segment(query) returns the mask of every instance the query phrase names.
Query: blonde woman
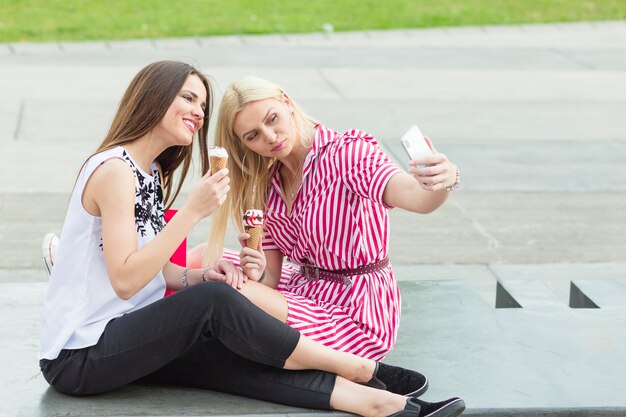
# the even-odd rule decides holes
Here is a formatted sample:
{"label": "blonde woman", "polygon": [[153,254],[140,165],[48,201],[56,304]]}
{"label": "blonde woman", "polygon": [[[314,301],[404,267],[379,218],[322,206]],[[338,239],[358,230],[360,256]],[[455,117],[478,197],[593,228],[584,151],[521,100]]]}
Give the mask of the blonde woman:
{"label": "blonde woman", "polygon": [[[411,161],[410,173],[403,172],[380,149],[372,136],[358,129],[340,133],[328,128],[306,114],[291,96],[277,85],[256,77],[246,77],[231,84],[224,93],[218,117],[215,144],[228,152],[231,189],[225,204],[216,214],[207,247],[196,247],[190,254],[192,262],[200,263],[199,254],[205,252],[205,265],[209,265],[221,257],[225,231],[230,218],[241,229],[241,217],[245,209],[256,208],[265,211],[264,238],[258,250],[244,248],[240,255],[227,251],[222,255],[234,261],[238,260],[252,285],[238,285],[242,293],[265,311],[311,338],[332,348],[379,361],[394,347],[400,318],[400,294],[388,257],[389,237],[388,208],[398,207],[417,213],[430,213],[442,204],[458,181],[458,170],[442,153],[436,153],[421,160]],[[423,393],[428,385],[424,376],[420,380],[410,379],[397,384],[391,391],[403,393]],[[240,234],[240,240],[248,239],[246,234]]]}

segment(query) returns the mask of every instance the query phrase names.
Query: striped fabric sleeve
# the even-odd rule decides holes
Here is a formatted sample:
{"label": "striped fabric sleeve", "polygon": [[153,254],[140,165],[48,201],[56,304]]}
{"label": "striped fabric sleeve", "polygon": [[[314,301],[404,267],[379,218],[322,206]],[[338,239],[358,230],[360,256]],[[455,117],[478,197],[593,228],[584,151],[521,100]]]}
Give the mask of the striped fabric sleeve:
{"label": "striped fabric sleeve", "polygon": [[349,190],[361,197],[366,198],[390,208],[383,200],[383,193],[388,182],[393,175],[402,171],[379,147],[375,139],[363,132],[357,131],[357,136],[347,139],[338,151],[337,157],[338,167],[343,176],[344,183]]}
{"label": "striped fabric sleeve", "polygon": [[271,235],[267,230],[268,229],[264,229],[263,232],[263,236],[261,246],[263,250],[263,251],[268,250],[280,250]]}

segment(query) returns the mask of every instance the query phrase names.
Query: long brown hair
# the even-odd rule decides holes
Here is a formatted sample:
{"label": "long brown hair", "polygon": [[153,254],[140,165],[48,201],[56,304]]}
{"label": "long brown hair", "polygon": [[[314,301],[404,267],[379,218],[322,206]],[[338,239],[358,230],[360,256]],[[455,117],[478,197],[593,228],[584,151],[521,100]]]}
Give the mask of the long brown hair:
{"label": "long brown hair", "polygon": [[[204,174],[209,168],[207,135],[212,108],[213,96],[211,86],[207,78],[191,65],[182,62],[172,61],[157,61],[146,66],[133,78],[122,98],[108,133],[96,151],[96,153],[135,141],[150,132],[161,120],[180,91],[185,82],[190,75],[196,75],[203,83],[207,92],[206,108],[204,114],[204,122],[202,128],[198,131],[197,140],[201,157],[201,169]],[[165,207],[169,208],[178,195],[185,179],[192,161],[193,146],[173,146],[166,149],[157,157],[156,161],[160,166],[163,178],[164,200]],[[174,192],[172,194],[174,172],[182,163],[182,170]]]}
{"label": "long brown hair", "polygon": [[[247,148],[233,130],[234,119],[238,112],[242,110],[246,103],[271,98],[282,101],[285,93],[281,87],[267,80],[251,76],[247,76],[229,85],[223,96],[219,111],[215,135],[215,145],[226,149],[229,155],[228,166],[231,189],[227,196],[226,201],[213,215],[212,226],[204,258],[204,265],[211,265],[222,256],[223,244],[229,219],[231,219],[238,230],[242,231],[241,221],[243,213],[246,209],[259,209],[265,211],[272,167],[276,162],[275,158],[262,156]],[[293,113],[293,119],[300,139],[305,146],[310,146],[307,129],[317,124],[315,120],[306,114],[296,102],[290,97]]]}

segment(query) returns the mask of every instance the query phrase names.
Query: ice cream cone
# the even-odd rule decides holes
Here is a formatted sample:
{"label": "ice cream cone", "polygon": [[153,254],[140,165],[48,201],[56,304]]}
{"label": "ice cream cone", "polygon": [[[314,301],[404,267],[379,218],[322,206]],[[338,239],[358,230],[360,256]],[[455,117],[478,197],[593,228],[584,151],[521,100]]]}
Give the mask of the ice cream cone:
{"label": "ice cream cone", "polygon": [[262,237],[263,230],[262,226],[258,226],[254,227],[244,227],[246,233],[250,235],[246,242],[246,246],[255,250],[258,250],[259,243]]}
{"label": "ice cream cone", "polygon": [[210,159],[210,163],[211,175],[226,167],[227,162],[228,158],[215,157],[211,157]]}
{"label": "ice cream cone", "polygon": [[255,250],[257,250],[262,237],[263,231],[263,213],[261,210],[251,209],[245,211],[243,218],[244,231],[250,235],[246,242],[246,246]]}
{"label": "ice cream cone", "polygon": [[216,147],[212,147],[209,151],[208,156],[209,154],[210,169],[211,175],[213,175],[220,170],[226,167],[228,158],[228,154],[224,148]]}

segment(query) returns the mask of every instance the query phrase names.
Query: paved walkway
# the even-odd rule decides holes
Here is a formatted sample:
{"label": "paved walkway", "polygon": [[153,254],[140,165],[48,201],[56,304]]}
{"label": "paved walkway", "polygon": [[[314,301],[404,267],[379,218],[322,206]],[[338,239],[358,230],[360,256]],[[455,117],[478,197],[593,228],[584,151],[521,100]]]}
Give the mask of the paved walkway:
{"label": "paved walkway", "polygon": [[[463,170],[463,187],[442,209],[425,217],[392,210],[392,260],[403,290],[404,314],[399,344],[388,360],[425,370],[433,382],[426,399],[462,394],[472,415],[564,412],[617,415],[626,409],[623,376],[626,372],[626,332],[624,328],[626,265],[626,22],[615,22],[297,35],[243,36],[171,40],[28,44],[0,44],[0,281],[0,366],[4,375],[0,383],[1,416],[289,414],[304,411],[218,394],[171,388],[133,387],[95,398],[69,399],[49,390],[37,371],[38,321],[46,279],[40,267],[39,242],[45,231],[60,231],[68,196],[79,165],[102,139],[123,90],[140,67],[157,59],[181,59],[198,65],[213,78],[218,98],[229,81],[249,73],[277,81],[313,115],[335,129],[358,127],[372,132],[399,163],[405,163],[396,139],[414,122]],[[507,293],[524,308],[494,309],[497,300],[508,300]],[[190,234],[191,245],[205,240],[207,221]],[[601,309],[570,309],[588,295]],[[583,295],[572,289],[572,281]]]}

